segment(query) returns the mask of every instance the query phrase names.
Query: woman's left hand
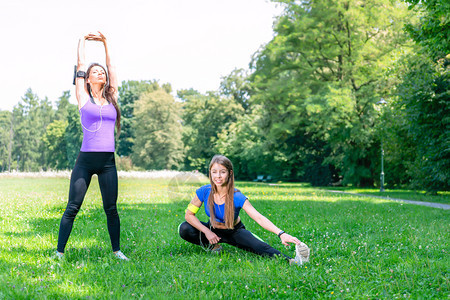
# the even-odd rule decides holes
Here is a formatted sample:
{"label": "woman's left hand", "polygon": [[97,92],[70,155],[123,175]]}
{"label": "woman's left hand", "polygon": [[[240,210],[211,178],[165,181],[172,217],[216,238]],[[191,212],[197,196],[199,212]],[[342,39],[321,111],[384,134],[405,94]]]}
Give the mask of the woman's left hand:
{"label": "woman's left hand", "polygon": [[106,43],[106,37],[99,31],[96,32],[98,33],[93,33],[89,34],[87,39],[90,40],[99,41],[105,43]]}
{"label": "woman's left hand", "polygon": [[98,35],[99,39],[98,40],[104,43],[106,43],[106,37],[99,31],[98,30]]}
{"label": "woman's left hand", "polygon": [[283,233],[280,237],[281,241],[283,245],[288,246],[288,243],[299,244],[302,242],[296,238],[286,233]]}

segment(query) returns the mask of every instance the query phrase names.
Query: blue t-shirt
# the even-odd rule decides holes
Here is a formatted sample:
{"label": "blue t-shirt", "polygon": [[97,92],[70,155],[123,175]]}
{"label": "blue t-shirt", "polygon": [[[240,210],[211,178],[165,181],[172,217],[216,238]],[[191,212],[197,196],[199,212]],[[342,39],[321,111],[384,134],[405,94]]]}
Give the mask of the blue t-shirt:
{"label": "blue t-shirt", "polygon": [[[210,214],[208,204],[208,199],[211,192],[211,184],[206,185],[201,187],[202,188],[197,189],[196,194],[200,201],[204,203],[205,208],[205,212],[208,217],[210,217]],[[235,189],[234,196],[235,221],[238,217],[241,209],[247,199],[247,197],[240,192]],[[225,223],[224,218],[225,204],[219,205],[214,202],[214,210],[216,221],[221,223]]]}

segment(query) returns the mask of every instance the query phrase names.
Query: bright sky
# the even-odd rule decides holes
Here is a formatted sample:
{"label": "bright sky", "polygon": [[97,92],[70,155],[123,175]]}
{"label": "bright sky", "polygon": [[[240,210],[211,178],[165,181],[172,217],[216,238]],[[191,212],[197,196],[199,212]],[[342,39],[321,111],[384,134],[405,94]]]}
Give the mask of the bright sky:
{"label": "bright sky", "polygon": [[[66,89],[71,91],[71,102],[75,103],[73,80],[73,68],[76,63],[78,38],[86,33],[99,30],[107,37],[112,59],[117,69],[119,80],[157,80],[161,83],[171,83],[174,90],[193,88],[201,92],[218,89],[222,77],[228,75],[234,68],[247,68],[253,54],[264,44],[271,40],[274,17],[280,14],[281,8],[266,0],[71,0],[1,0],[0,5],[0,67],[0,110],[12,110],[29,87],[41,98],[47,97],[54,103]],[[104,63],[104,53],[101,43],[89,41],[87,45],[86,61]]]}

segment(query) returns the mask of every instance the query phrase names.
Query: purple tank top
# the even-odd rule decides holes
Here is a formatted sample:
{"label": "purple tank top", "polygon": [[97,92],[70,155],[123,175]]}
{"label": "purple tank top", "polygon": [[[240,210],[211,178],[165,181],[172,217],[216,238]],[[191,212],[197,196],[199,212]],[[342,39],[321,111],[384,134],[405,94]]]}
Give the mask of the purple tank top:
{"label": "purple tank top", "polygon": [[91,102],[89,99],[80,110],[80,114],[83,131],[83,138],[82,145],[80,150],[84,152],[115,152],[115,146],[114,129],[117,113],[113,105],[109,104],[101,106]]}

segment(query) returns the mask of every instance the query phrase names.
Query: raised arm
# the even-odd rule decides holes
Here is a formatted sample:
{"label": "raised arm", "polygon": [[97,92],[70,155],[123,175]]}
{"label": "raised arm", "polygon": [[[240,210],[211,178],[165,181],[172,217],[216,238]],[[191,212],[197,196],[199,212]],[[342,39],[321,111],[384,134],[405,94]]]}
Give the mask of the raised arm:
{"label": "raised arm", "polygon": [[[256,210],[250,203],[248,199],[247,199],[242,207],[246,213],[262,227],[267,230],[278,235],[278,234],[283,231],[275,225],[268,219]],[[300,240],[286,233],[282,233],[280,237],[282,244],[287,246],[289,242],[290,243],[299,244]]]}
{"label": "raised arm", "polygon": [[[76,85],[76,97],[78,104],[79,109],[88,101],[89,95],[85,85],[85,78],[77,76],[75,83]],[[89,35],[83,35],[79,40],[78,46],[77,71],[81,71],[86,72],[87,67],[85,61],[85,41],[92,35],[88,34]]]}
{"label": "raised arm", "polygon": [[107,69],[109,77],[109,82],[110,86],[114,88],[114,93],[115,99],[117,102],[118,96],[118,80],[115,67],[112,63],[106,37],[100,32],[98,32],[99,41],[103,42],[105,50],[106,64]]}

